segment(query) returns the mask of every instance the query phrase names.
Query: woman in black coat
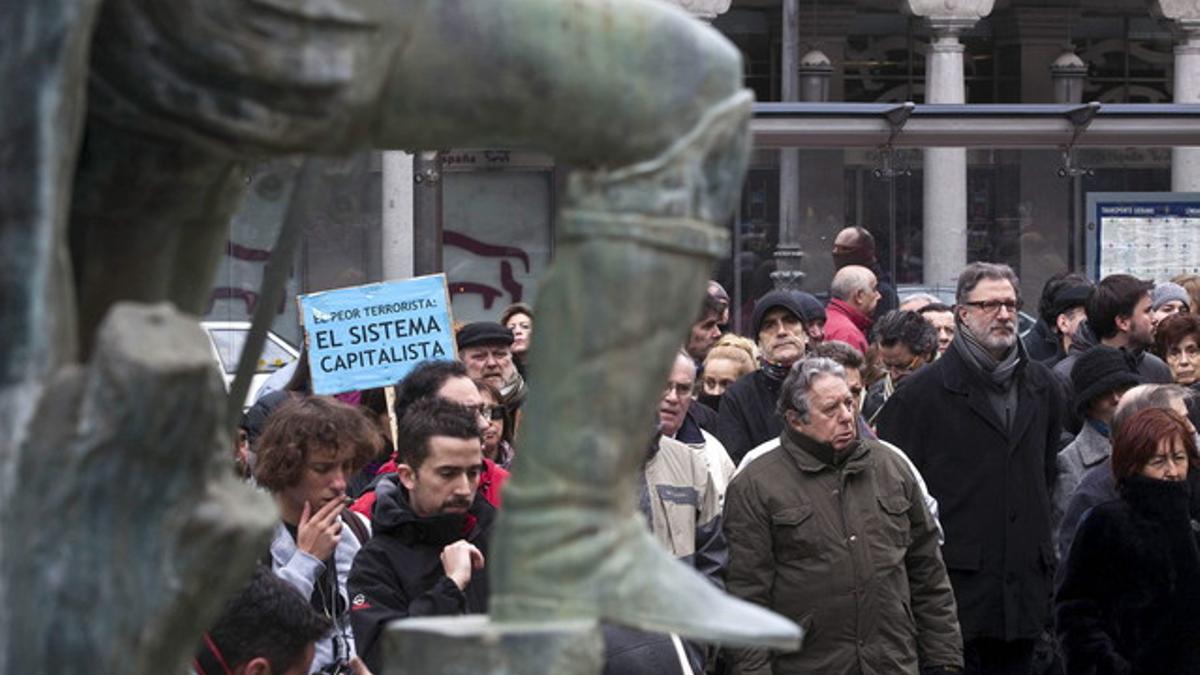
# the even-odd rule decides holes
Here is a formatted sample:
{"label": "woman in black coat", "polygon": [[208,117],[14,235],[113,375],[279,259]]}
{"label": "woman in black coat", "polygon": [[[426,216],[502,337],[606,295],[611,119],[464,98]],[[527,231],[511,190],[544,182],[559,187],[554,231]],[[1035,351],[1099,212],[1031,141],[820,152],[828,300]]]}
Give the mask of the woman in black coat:
{"label": "woman in black coat", "polygon": [[1083,520],[1070,550],[1055,601],[1056,625],[1069,673],[1200,673],[1200,555],[1196,531],[1200,526],[1190,516],[1189,468],[1200,467],[1200,458],[1190,428],[1182,417],[1170,410],[1152,408],[1138,412],[1122,425],[1113,443],[1112,468],[1122,498],[1096,506]]}

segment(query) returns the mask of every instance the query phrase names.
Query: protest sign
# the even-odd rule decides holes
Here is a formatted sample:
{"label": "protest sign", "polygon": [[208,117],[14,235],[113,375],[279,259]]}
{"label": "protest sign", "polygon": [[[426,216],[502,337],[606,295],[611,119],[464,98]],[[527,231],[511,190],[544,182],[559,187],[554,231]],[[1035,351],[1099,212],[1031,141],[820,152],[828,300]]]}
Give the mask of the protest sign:
{"label": "protest sign", "polygon": [[340,289],[300,296],[299,301],[308,340],[308,354],[314,394],[328,394],[394,385],[418,364],[428,360],[451,360],[456,358],[451,314],[445,275],[437,274],[417,278]]}

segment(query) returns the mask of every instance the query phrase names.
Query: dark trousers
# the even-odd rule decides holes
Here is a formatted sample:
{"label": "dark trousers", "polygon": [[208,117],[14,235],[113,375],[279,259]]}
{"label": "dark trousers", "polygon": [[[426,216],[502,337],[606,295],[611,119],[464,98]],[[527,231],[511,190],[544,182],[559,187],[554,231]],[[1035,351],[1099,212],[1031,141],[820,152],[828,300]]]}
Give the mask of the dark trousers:
{"label": "dark trousers", "polygon": [[964,657],[965,665],[964,672],[968,675],[1032,675],[1034,651],[1037,640],[1020,640],[1008,642],[989,638],[978,638],[964,643]]}

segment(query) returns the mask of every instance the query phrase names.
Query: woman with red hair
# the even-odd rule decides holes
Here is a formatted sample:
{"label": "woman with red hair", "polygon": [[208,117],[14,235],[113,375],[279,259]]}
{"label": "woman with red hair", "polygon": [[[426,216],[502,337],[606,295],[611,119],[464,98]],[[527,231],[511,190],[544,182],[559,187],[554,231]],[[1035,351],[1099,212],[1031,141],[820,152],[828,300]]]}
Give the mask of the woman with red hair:
{"label": "woman with red hair", "polygon": [[1138,412],[1120,426],[1113,443],[1112,470],[1121,498],[1095,507],[1082,521],[1067,558],[1055,600],[1057,630],[1070,673],[1200,673],[1200,570],[1200,551],[1197,547],[1198,523],[1192,517],[1189,473],[1200,469],[1200,461],[1190,424],[1173,410],[1151,408]]}

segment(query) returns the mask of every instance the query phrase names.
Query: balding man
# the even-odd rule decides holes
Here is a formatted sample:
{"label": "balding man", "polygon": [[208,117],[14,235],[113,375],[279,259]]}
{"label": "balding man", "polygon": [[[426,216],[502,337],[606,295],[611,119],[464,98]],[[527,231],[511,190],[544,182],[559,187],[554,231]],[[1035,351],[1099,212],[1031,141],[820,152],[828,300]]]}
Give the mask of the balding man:
{"label": "balding man", "polygon": [[881,297],[877,287],[877,279],[874,273],[865,267],[854,265],[849,265],[838,270],[831,283],[830,292],[831,299],[826,309],[825,339],[829,341],[842,341],[865,353],[868,346],[866,335],[873,321],[872,317]]}
{"label": "balding man", "polygon": [[876,244],[873,236],[867,229],[860,227],[846,227],[839,232],[834,241],[832,255],[835,268],[839,270],[850,265],[857,265],[869,268],[876,277],[881,298],[872,318],[878,318],[888,311],[898,308],[899,302],[896,290],[890,277],[879,264],[876,257]]}

